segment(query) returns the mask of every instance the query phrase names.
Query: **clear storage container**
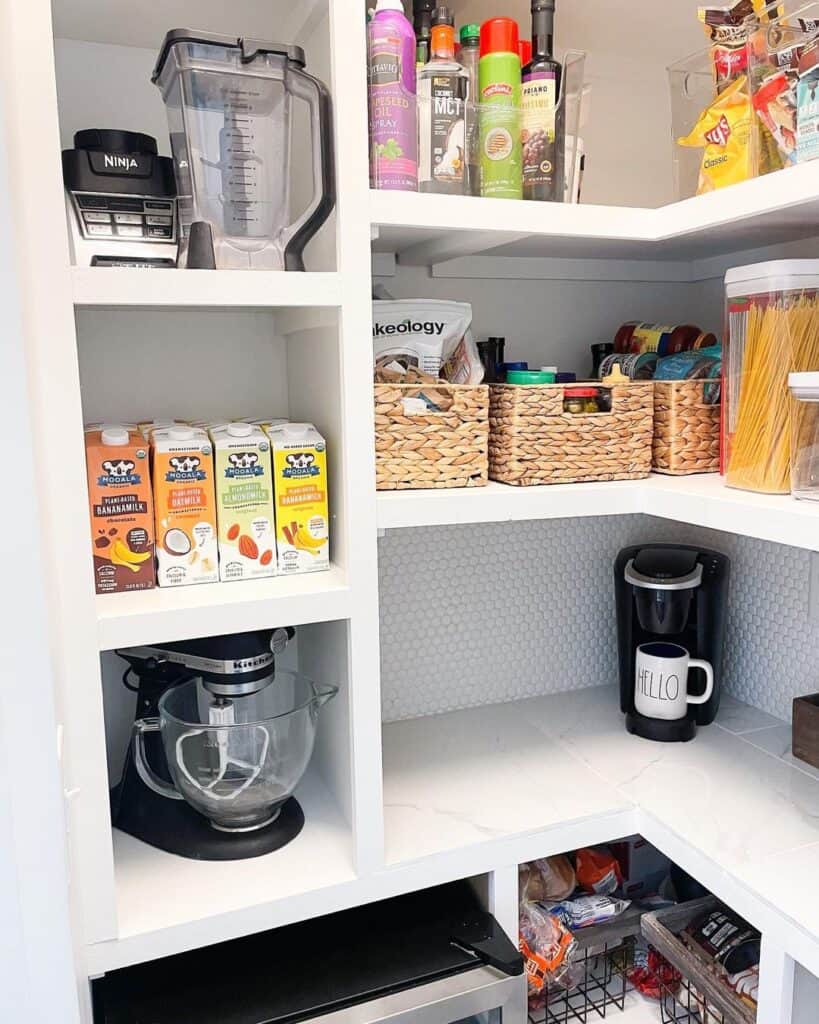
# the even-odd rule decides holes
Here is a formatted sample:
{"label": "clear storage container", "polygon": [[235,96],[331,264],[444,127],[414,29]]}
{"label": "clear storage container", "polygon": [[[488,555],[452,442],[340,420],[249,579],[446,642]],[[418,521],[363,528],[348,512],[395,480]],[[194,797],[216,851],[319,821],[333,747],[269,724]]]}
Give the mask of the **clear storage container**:
{"label": "clear storage container", "polygon": [[819,2],[806,3],[778,3],[768,6],[772,21],[754,27],[748,37],[748,70],[757,125],[764,148],[761,152],[759,174],[819,158],[819,104],[815,103],[819,82]]}
{"label": "clear storage container", "polygon": [[728,486],[765,493],[789,493],[793,407],[788,387],[789,373],[819,370],[819,260],[783,260],[735,268],[726,273],[726,336],[724,366],[722,464]]}
{"label": "clear storage container", "polygon": [[[440,184],[419,180],[411,191],[479,196],[496,194],[505,199],[500,190],[493,193],[481,179],[481,153],[489,161],[508,161],[508,176],[520,187],[509,189],[522,194],[523,166],[523,147],[527,142],[521,107],[511,104],[507,107],[475,103],[470,99],[464,105],[463,122],[455,124],[448,134],[446,149],[440,159],[444,166],[453,166],[452,183],[447,183],[445,174]],[[558,167],[562,161],[564,186],[554,200],[573,203],[579,202],[585,151],[581,133],[590,91],[584,80],[585,52],[569,51],[564,56],[560,93],[556,106],[556,120],[563,125],[564,143]],[[401,190],[395,183],[406,170],[405,155],[395,139],[378,142],[373,139],[371,99],[370,181],[372,189]],[[435,119],[435,100],[403,90],[402,106],[415,112],[415,133]],[[422,156],[425,151],[425,140],[419,138],[418,153]],[[416,177],[424,179],[420,169]]]}
{"label": "clear storage container", "polygon": [[794,401],[792,412],[791,486],[793,495],[798,499],[819,500],[819,372],[790,373],[789,385]]}

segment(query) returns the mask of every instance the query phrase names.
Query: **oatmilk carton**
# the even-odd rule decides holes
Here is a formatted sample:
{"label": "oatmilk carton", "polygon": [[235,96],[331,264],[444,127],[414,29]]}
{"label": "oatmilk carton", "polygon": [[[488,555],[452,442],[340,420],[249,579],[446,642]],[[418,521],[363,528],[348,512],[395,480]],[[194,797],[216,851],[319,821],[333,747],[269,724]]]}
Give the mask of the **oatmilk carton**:
{"label": "oatmilk carton", "polygon": [[279,574],[294,574],[329,569],[329,537],[326,446],[325,441],[312,424],[286,423],[268,429],[273,450],[274,484],[276,513],[278,564]]}
{"label": "oatmilk carton", "polygon": [[160,587],[215,582],[219,580],[217,546],[213,448],[205,431],[178,424],[169,427],[155,429],[151,435],[153,487],[156,532],[157,578]]}
{"label": "oatmilk carton", "polygon": [[273,486],[269,440],[261,429],[250,424],[236,422],[210,432],[214,448],[220,580],[227,581],[272,576],[276,574]]}

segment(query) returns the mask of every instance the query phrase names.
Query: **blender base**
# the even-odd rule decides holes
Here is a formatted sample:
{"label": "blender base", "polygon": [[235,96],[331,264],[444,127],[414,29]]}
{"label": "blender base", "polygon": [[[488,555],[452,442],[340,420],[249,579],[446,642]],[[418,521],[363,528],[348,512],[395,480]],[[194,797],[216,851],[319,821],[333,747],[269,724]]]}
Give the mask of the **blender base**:
{"label": "blender base", "polygon": [[225,832],[214,829],[208,820],[182,801],[168,800],[143,786],[137,800],[121,800],[120,785],[111,790],[112,822],[115,827],[163,851],[196,860],[219,861],[247,859],[265,855],[281,848],[298,836],[305,823],[304,814],[297,800],[292,796],[283,804],[274,820],[264,827],[246,832]]}

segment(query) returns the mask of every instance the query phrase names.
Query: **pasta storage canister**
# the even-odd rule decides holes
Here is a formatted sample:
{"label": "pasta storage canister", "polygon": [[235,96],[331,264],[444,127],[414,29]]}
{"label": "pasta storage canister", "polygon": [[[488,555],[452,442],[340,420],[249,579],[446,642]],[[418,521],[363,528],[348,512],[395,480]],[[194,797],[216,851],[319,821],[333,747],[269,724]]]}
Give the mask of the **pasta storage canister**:
{"label": "pasta storage canister", "polygon": [[788,374],[819,370],[819,260],[783,260],[735,268],[726,273],[726,345],[724,369],[722,468],[729,486],[765,493],[789,493],[793,404],[788,389]]}
{"label": "pasta storage canister", "polygon": [[799,499],[819,500],[819,372],[790,373],[789,386],[795,401],[792,416],[791,482],[793,495]]}

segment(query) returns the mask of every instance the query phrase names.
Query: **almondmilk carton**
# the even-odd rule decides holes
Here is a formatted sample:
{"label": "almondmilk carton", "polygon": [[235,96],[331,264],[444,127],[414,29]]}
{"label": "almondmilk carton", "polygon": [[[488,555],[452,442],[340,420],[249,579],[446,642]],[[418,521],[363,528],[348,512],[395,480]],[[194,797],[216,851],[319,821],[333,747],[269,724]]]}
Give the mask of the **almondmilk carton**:
{"label": "almondmilk carton", "polygon": [[229,581],[274,576],[276,572],[274,512],[270,441],[260,428],[246,423],[236,422],[210,432],[214,449],[219,561],[219,576],[222,581]]}

